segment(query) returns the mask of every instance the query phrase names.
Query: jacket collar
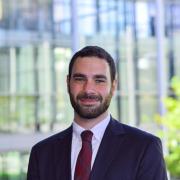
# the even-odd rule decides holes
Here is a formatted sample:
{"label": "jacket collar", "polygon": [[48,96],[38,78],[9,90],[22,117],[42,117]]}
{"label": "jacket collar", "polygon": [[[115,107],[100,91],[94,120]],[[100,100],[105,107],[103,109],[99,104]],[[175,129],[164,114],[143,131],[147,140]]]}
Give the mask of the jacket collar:
{"label": "jacket collar", "polygon": [[116,120],[111,117],[111,119],[105,131],[104,136],[100,145],[95,161],[92,169],[91,176],[91,180],[102,179],[104,179],[105,174],[110,165],[114,158],[118,156],[119,148],[124,139],[123,136],[124,133],[125,135],[125,131],[121,123],[117,122]]}

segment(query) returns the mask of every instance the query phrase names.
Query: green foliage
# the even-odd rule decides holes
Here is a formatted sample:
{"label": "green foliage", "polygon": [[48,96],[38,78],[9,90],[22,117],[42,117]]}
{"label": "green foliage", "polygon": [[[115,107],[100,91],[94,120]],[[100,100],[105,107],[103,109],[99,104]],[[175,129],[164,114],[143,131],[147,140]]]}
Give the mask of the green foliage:
{"label": "green foliage", "polygon": [[19,174],[21,175],[17,174],[5,174],[7,173],[1,174],[0,172],[0,180],[20,180],[24,179],[22,180],[26,179],[26,174],[25,173]]}
{"label": "green foliage", "polygon": [[167,110],[166,114],[162,117],[159,116],[157,119],[160,124],[164,126],[165,130],[165,132],[164,134],[167,141],[168,150],[169,152],[165,158],[167,166],[168,169],[171,175],[177,178],[180,178],[180,79],[176,77],[175,76],[172,80],[171,88],[172,88],[173,95],[169,97],[166,98],[164,102],[165,105]]}

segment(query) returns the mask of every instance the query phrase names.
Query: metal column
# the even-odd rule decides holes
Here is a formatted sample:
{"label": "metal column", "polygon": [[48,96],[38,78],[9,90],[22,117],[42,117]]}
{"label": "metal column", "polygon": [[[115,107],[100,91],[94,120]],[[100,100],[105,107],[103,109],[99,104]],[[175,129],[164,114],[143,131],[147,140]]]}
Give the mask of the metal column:
{"label": "metal column", "polygon": [[117,74],[117,78],[118,82],[117,87],[117,112],[119,121],[122,121],[121,114],[121,102],[120,85],[120,49],[119,51],[120,45],[120,25],[119,18],[120,14],[119,7],[119,1],[117,0],[115,0],[115,16],[116,20],[115,23],[116,21],[115,28],[116,26],[115,31],[115,50],[116,58]]}
{"label": "metal column", "polygon": [[77,0],[71,0],[71,45],[72,53],[75,53],[79,48],[79,40],[78,25],[78,15],[77,10],[78,12],[77,5]]}
{"label": "metal column", "polygon": [[159,107],[159,111],[160,115],[164,115],[165,113],[165,108],[163,102],[163,100],[166,96],[166,80],[165,65],[164,40],[165,34],[164,17],[164,5],[163,0],[156,0],[156,7],[157,5],[156,11],[157,9],[156,15],[157,19],[156,22],[157,22],[156,26],[157,44],[157,68],[158,86],[158,95],[159,103],[158,101]]}

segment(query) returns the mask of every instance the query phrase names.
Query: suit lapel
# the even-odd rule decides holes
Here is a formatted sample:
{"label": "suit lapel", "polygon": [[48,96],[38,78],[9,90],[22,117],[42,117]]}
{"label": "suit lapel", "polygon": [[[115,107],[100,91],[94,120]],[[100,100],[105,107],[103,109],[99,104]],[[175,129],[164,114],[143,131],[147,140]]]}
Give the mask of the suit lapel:
{"label": "suit lapel", "polygon": [[119,150],[119,146],[120,146],[123,140],[123,138],[120,138],[120,135],[124,134],[124,131],[121,125],[111,118],[110,122],[105,131],[104,136],[100,145],[95,161],[92,169],[91,176],[91,180],[104,179],[104,176],[113,159],[117,156]]}
{"label": "suit lapel", "polygon": [[56,180],[62,179],[63,180],[71,180],[71,150],[72,132],[72,126],[65,131],[64,130],[64,134],[57,139],[58,146],[56,143],[57,148],[56,146],[55,148],[55,166]]}

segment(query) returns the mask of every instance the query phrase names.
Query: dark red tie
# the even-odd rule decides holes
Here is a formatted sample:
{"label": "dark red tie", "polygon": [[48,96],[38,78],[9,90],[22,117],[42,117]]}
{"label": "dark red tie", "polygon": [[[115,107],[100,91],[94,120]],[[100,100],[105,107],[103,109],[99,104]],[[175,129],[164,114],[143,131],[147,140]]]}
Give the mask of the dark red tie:
{"label": "dark red tie", "polygon": [[92,152],[92,142],[91,144],[93,133],[91,131],[87,130],[81,133],[82,143],[82,147],[78,156],[75,169],[74,180],[89,180],[89,178],[91,170],[91,166]]}

